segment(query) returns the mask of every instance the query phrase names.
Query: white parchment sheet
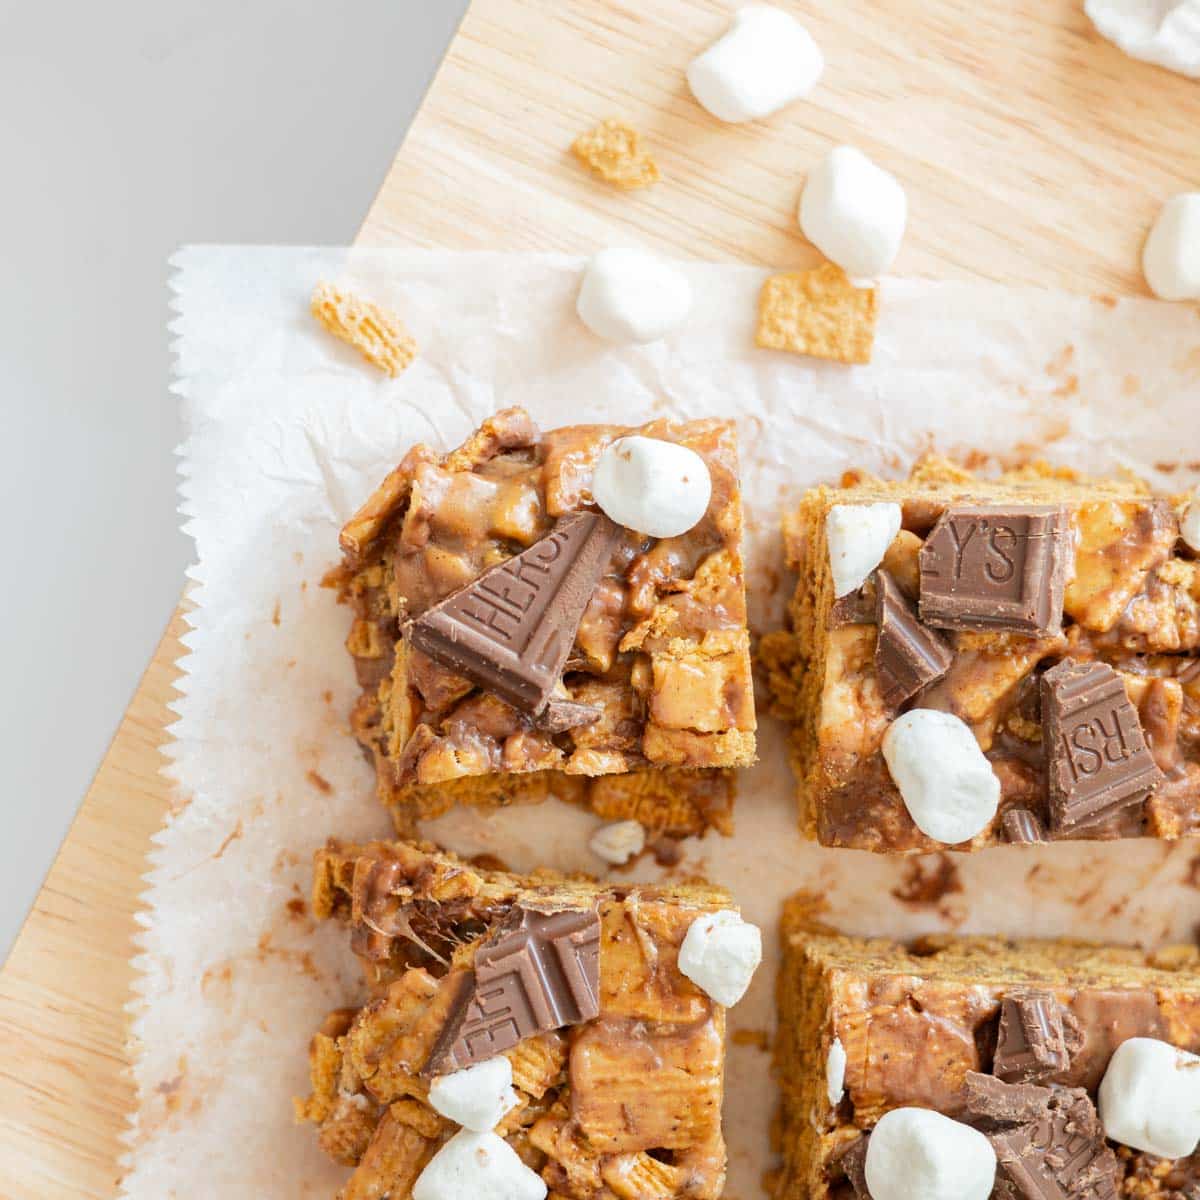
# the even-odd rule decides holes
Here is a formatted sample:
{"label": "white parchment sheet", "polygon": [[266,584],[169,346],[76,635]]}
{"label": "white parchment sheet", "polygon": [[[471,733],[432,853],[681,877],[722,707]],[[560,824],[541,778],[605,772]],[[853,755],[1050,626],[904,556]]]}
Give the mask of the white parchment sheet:
{"label": "white parchment sheet", "polygon": [[[134,1014],[140,1106],[132,1131],[123,1195],[137,1200],[331,1198],[346,1173],[319,1154],[311,1128],[294,1126],[290,1097],[306,1092],[306,1042],[326,1011],[359,995],[347,941],[334,926],[315,930],[306,907],[311,853],[327,836],[382,836],[389,827],[346,721],[356,689],[342,642],[350,619],[318,581],[337,556],[337,529],[414,440],[449,448],[496,408],[523,403],[542,425],[726,414],[739,423],[753,621],[758,631],[776,625],[791,581],[782,569],[778,517],[805,487],[855,465],[895,474],[927,447],[1016,459],[1032,452],[1098,472],[1128,465],[1174,490],[1192,483],[1188,460],[1199,460],[1200,316],[1194,308],[971,285],[888,281],[874,362],[850,369],[752,348],[759,269],[690,264],[697,304],[685,330],[658,345],[616,349],[594,339],[573,314],[582,263],[562,257],[192,247],[173,259],[177,385],[189,432],[180,452],[185,529],[196,539],[192,622],[170,757],[178,794],[174,814],[156,841],[138,962],[142,974]],[[767,960],[746,1000],[730,1014],[733,1030],[770,1031],[778,904],[801,887],[826,897],[829,919],[852,931],[897,934],[940,928],[1157,941],[1191,935],[1200,919],[1200,894],[1187,880],[1200,846],[1135,843],[996,850],[958,861],[959,889],[928,904],[894,897],[922,866],[802,844],[778,726],[762,719],[759,766],[741,776],[735,838],[691,841],[681,871],[702,871],[731,889],[767,934]],[[538,863],[600,871],[585,846],[595,818],[554,802],[490,816],[455,812],[428,830],[460,852],[493,851],[518,870]],[[420,359],[396,381],[384,377],[314,325],[306,304],[317,279],[334,279],[397,308],[421,344]],[[748,1038],[730,1047],[727,1106],[731,1169],[727,1196],[752,1200],[769,1160],[766,1129],[774,1098],[767,1055]]]}

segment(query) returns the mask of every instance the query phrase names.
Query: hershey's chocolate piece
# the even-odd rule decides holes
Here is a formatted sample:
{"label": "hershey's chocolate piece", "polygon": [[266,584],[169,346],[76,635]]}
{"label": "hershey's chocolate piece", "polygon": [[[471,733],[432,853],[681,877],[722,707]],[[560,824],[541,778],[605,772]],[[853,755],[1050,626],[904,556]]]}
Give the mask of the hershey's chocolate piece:
{"label": "hershey's chocolate piece", "polygon": [[459,1070],[507,1051],[529,1036],[594,1019],[599,1013],[600,918],[597,909],[542,912],[519,905],[504,928],[477,948],[468,996],[454,1010],[434,1045],[421,1074],[436,1075]]}
{"label": "hershey's chocolate piece", "polygon": [[985,1130],[1035,1121],[1045,1112],[1053,1093],[1051,1088],[1029,1084],[1009,1084],[993,1076],[975,1072],[967,1072],[964,1085],[964,1107],[969,1121]]}
{"label": "hershey's chocolate piece", "polygon": [[592,705],[556,699],[551,699],[535,722],[538,728],[549,733],[559,733],[593,724],[601,718],[601,710]]}
{"label": "hershey's chocolate piece", "polygon": [[1012,844],[1033,844],[1046,842],[1046,832],[1040,819],[1028,809],[1013,809],[1005,812],[1002,817],[1002,828],[1008,842]]}
{"label": "hershey's chocolate piece", "polygon": [[1061,629],[1064,592],[1071,551],[1069,516],[1062,506],[1034,505],[988,506],[962,505],[947,508],[920,550],[920,618],[925,624],[941,628],[1043,634]]}
{"label": "hershey's chocolate piece", "polygon": [[869,1134],[864,1134],[852,1143],[840,1157],[839,1163],[858,1200],[872,1200],[866,1181],[865,1166]]}
{"label": "hershey's chocolate piece", "polygon": [[876,622],[878,629],[875,656],[876,673],[885,704],[897,708],[918,691],[947,673],[953,659],[953,651],[943,635],[922,625],[918,618],[916,608],[907,598],[887,570],[879,569],[876,573]]}
{"label": "hershey's chocolate piece", "polygon": [[993,1072],[1000,1079],[1011,1084],[1040,1082],[1069,1069],[1073,1047],[1076,1051],[1082,1045],[1082,1035],[1077,1022],[1050,992],[1030,990],[1009,993],[1002,1001]]}
{"label": "hershey's chocolate piece", "polygon": [[1117,1159],[1106,1143],[1093,1102],[1084,1090],[1023,1084],[1015,1085],[970,1072],[966,1078],[967,1117],[987,1135],[997,1154],[996,1200],[1117,1200]]}
{"label": "hershey's chocolate piece", "polygon": [[856,624],[873,624],[876,618],[876,587],[874,577],[869,577],[861,587],[833,601],[827,621],[827,627],[833,629]]}
{"label": "hershey's chocolate piece", "polygon": [[1116,672],[1106,664],[1063,661],[1042,676],[1042,710],[1047,762],[1051,829],[1057,836],[1068,835],[1101,821],[1130,805],[1142,804],[1163,778],[1146,744],[1137,711]]}
{"label": "hershey's chocolate piece", "polygon": [[546,706],[572,648],[579,624],[596,584],[609,565],[621,530],[603,513],[583,512],[560,519],[554,530],[520,554],[493,567],[410,623],[406,630],[410,643],[428,656],[528,714],[537,716]]}

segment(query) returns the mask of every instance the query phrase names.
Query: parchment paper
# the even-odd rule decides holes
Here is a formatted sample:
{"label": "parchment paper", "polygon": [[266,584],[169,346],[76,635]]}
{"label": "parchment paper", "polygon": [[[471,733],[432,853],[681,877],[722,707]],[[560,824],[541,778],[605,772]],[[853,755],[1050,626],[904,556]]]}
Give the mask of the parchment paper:
{"label": "parchment paper", "polygon": [[[356,688],[342,643],[350,618],[317,583],[336,556],[337,529],[414,440],[450,447],[495,408],[522,403],[544,427],[587,420],[639,422],[653,415],[728,415],[739,421],[754,628],[776,626],[792,581],[782,569],[777,519],[806,486],[856,465],[895,474],[927,447],[1010,459],[1043,450],[1051,459],[1102,472],[1128,466],[1175,490],[1189,485],[1200,378],[1200,320],[1195,308],[958,284],[887,281],[874,363],[854,370],[751,348],[760,270],[735,266],[689,265],[698,302],[686,329],[661,344],[620,350],[597,341],[573,315],[581,262],[563,257],[191,247],[173,259],[177,384],[189,434],[180,450],[184,525],[196,541],[191,624],[170,753],[177,805],[153,852],[134,1012],[139,1095],[122,1194],[132,1200],[332,1197],[346,1173],[319,1154],[311,1128],[293,1125],[291,1096],[306,1092],[306,1041],[328,1009],[359,997],[355,966],[338,928],[315,929],[306,905],[311,852],[329,836],[383,836],[389,827],[346,721]],[[1158,942],[1191,935],[1200,917],[1200,894],[1188,881],[1200,847],[1146,842],[996,850],[960,860],[940,897],[922,903],[920,881],[940,860],[890,861],[858,852],[822,850],[799,841],[780,728],[762,718],[759,766],[741,776],[735,838],[690,841],[680,872],[701,871],[730,888],[767,934],[767,960],[746,1000],[731,1013],[732,1030],[770,1031],[778,904],[797,888],[825,897],[829,919],[852,931],[902,935],[942,928]],[[426,830],[460,852],[493,851],[518,870],[538,863],[601,871],[585,846],[595,818],[554,802],[488,816],[454,812]],[[306,301],[318,278],[339,280],[399,310],[421,344],[420,359],[395,382],[382,376],[312,323]],[[774,1102],[768,1055],[748,1038],[730,1047],[726,1112],[732,1164],[727,1196],[750,1200],[769,1161],[766,1128]]]}

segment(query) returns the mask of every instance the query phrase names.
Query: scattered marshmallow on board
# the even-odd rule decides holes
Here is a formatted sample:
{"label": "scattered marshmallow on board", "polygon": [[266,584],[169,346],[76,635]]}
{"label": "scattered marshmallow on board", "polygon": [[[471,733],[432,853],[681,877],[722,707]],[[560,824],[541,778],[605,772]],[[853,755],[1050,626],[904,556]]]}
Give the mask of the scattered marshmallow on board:
{"label": "scattered marshmallow on board", "polygon": [[1176,195],[1164,205],[1145,243],[1142,259],[1143,271],[1149,287],[1160,299],[1174,301],[1200,299],[1200,191]]}
{"label": "scattered marshmallow on board", "polygon": [[1128,55],[1194,78],[1200,78],[1200,0],[1086,0],[1085,11],[1099,32]]}
{"label": "scattered marshmallow on board", "polygon": [[808,94],[817,83],[825,66],[822,52],[806,29],[788,12],[766,5],[752,5],[738,10],[728,31],[689,65],[687,80],[696,100],[714,116],[725,122],[738,123],[766,117]]}
{"label": "scattered marshmallow on board", "polygon": [[893,264],[905,233],[908,211],[906,194],[897,180],[854,147],[836,146],[809,172],[797,214],[803,233],[821,252],[854,279],[873,280],[886,272]]}

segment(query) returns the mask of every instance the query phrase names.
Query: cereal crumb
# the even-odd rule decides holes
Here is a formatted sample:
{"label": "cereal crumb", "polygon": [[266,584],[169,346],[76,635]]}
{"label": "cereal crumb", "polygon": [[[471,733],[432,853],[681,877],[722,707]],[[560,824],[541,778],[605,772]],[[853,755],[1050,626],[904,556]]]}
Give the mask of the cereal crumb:
{"label": "cereal crumb", "polygon": [[408,367],[416,356],[416,341],[407,333],[397,316],[374,303],[345,292],[330,283],[321,281],[314,290],[310,305],[313,316],[334,336],[358,349],[367,360],[394,378]]}
{"label": "cereal crumb", "polygon": [[650,154],[642,149],[640,134],[630,126],[616,119],[608,119],[588,132],[579,136],[572,146],[572,152],[595,176],[621,189],[634,189],[649,186],[660,179],[659,169]]}
{"label": "cereal crumb", "polygon": [[783,350],[849,363],[866,363],[870,361],[878,315],[878,288],[856,288],[841,268],[830,262],[813,270],[780,274],[767,279],[760,295],[756,342],[759,347]]}

